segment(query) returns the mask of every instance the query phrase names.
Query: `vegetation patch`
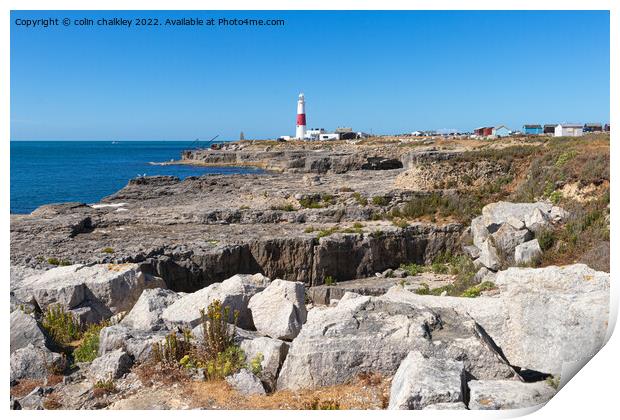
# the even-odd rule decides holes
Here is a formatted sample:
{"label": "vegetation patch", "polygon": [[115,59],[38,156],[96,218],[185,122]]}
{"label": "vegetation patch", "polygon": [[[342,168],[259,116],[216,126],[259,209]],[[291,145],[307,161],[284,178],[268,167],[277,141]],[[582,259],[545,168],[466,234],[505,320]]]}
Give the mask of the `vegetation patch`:
{"label": "vegetation patch", "polygon": [[62,305],[58,304],[59,305],[50,305],[44,313],[42,320],[42,326],[47,332],[50,337],[59,345],[66,345],[80,338],[81,334],[79,321],[77,319],[71,312],[66,311]]}

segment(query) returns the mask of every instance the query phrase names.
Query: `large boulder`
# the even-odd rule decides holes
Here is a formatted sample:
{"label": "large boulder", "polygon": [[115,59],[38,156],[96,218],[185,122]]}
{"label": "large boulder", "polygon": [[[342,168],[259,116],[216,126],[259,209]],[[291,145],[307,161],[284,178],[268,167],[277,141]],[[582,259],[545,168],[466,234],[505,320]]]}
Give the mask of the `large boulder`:
{"label": "large boulder", "polygon": [[32,315],[27,314],[18,309],[10,313],[10,349],[11,353],[30,344],[40,347],[45,346],[47,342],[47,337],[39,324]]}
{"label": "large boulder", "polygon": [[513,257],[516,247],[525,242],[531,240],[534,236],[532,232],[526,229],[516,229],[511,225],[505,222],[496,232],[491,235],[492,239],[492,243],[500,256],[508,263],[512,263],[514,259]]}
{"label": "large boulder", "polygon": [[392,380],[389,405],[388,409],[422,409],[431,404],[463,402],[464,398],[465,372],[463,362],[438,358],[426,358],[418,351],[411,351],[402,362]]}
{"label": "large boulder", "polygon": [[471,223],[471,232],[474,245],[481,249],[484,242],[488,237],[496,232],[505,224],[509,226],[516,231],[526,230],[531,232],[535,232],[541,229],[547,228],[566,219],[567,212],[558,207],[546,202],[524,203],[514,203],[501,201],[489,204],[483,207],[481,216],[474,218]]}
{"label": "large boulder", "polygon": [[491,239],[487,238],[482,244],[480,250],[480,254],[478,260],[483,266],[491,270],[496,271],[502,266],[501,261],[497,251],[493,244]]}
{"label": "large boulder", "polygon": [[91,265],[75,264],[75,265],[56,267],[40,274],[36,274],[26,278],[20,283],[20,287],[14,291],[18,298],[33,296],[40,308],[44,310],[51,305],[59,304],[66,309],[72,309],[80,307],[92,307],[98,312],[100,319],[108,318],[114,314],[131,309],[145,288],[165,287],[164,281],[160,278],[142,272],[137,264],[97,264]]}
{"label": "large boulder", "polygon": [[253,374],[245,369],[243,369],[238,372],[225,378],[227,383],[235,389],[235,390],[243,395],[266,395],[265,390],[262,385],[260,380]]}
{"label": "large boulder", "polygon": [[147,330],[155,330],[160,329],[163,325],[162,312],[169,306],[178,300],[180,297],[176,292],[166,289],[157,288],[155,289],[148,289],[143,291],[140,297],[131,310],[119,323],[134,329]]}
{"label": "large boulder", "polygon": [[306,321],[307,313],[305,305],[305,288],[303,283],[297,282],[292,282],[276,279],[263,291],[253,296],[250,300],[248,306],[251,312],[253,321],[256,328],[259,332],[270,337],[285,340],[292,340],[297,336],[303,325]]}
{"label": "large boulder", "polygon": [[472,298],[426,296],[418,295],[395,285],[382,298],[436,310],[443,308],[454,309],[458,314],[471,316],[476,322],[492,339],[512,365],[549,374],[560,374],[563,362],[588,359],[600,349],[604,342],[608,326],[609,306],[609,273],[595,271],[582,264],[562,267],[528,268],[513,267],[497,273],[494,281],[500,292],[497,296]]}
{"label": "large boulder", "polygon": [[169,306],[161,313],[165,324],[172,327],[180,325],[191,328],[197,327],[201,320],[201,309],[207,309],[210,303],[216,300],[220,301],[223,307],[230,307],[229,322],[233,322],[234,311],[238,311],[238,326],[247,329],[253,329],[254,325],[248,303],[251,297],[265,289],[270,284],[270,279],[260,274],[252,275],[236,275],[220,283],[213,284],[196,292],[185,295]]}
{"label": "large boulder", "polygon": [[610,294],[609,289],[610,278],[608,273],[596,271],[582,264],[561,267],[551,266],[543,268],[510,268],[497,274],[495,281],[500,290],[500,296],[508,315],[503,336],[497,339],[505,355],[514,365],[550,374],[560,374],[564,362],[591,358],[603,345],[608,327]]}
{"label": "large boulder", "polygon": [[517,265],[527,265],[532,264],[539,260],[542,256],[542,251],[539,244],[538,239],[534,239],[518,245],[515,249],[514,254],[514,260]]}
{"label": "large boulder", "polygon": [[88,370],[88,376],[93,382],[114,380],[119,378],[130,370],[133,364],[133,359],[124,351],[120,349],[106,354],[93,360]]}
{"label": "large boulder", "polygon": [[376,372],[386,375],[393,375],[404,358],[412,350],[419,350],[425,357],[441,357],[462,361],[467,371],[473,376],[479,378],[506,378],[514,375],[514,371],[489,344],[490,339],[480,330],[470,316],[460,315],[450,309],[432,310],[390,300],[346,293],[336,307],[316,308],[309,312],[308,320],[292,344],[279,376],[277,389],[303,389],[344,383],[363,372]]}
{"label": "large boulder", "polygon": [[[289,344],[281,340],[267,337],[260,337],[249,334],[246,332],[245,336],[237,335],[241,336],[239,346],[244,351],[247,363],[260,360],[260,371],[256,374],[262,382],[265,388],[269,391],[274,391],[276,387],[276,383],[279,372],[288,352]],[[237,330],[238,334],[241,331]]]}
{"label": "large boulder", "polygon": [[548,402],[555,394],[556,390],[544,382],[527,383],[515,381],[495,380],[476,380],[468,382],[470,400],[468,407],[473,410],[486,410],[509,409],[527,408]]}
{"label": "large boulder", "polygon": [[132,329],[125,325],[118,324],[103,328],[100,332],[98,356],[102,356],[120,349],[125,351],[137,362],[143,362],[147,360],[151,353],[153,345],[162,341],[169,332],[165,330],[152,331]]}
{"label": "large boulder", "polygon": [[11,353],[10,360],[10,380],[31,379],[45,379],[51,374],[63,369],[65,361],[60,354],[52,352],[45,347],[30,344]]}

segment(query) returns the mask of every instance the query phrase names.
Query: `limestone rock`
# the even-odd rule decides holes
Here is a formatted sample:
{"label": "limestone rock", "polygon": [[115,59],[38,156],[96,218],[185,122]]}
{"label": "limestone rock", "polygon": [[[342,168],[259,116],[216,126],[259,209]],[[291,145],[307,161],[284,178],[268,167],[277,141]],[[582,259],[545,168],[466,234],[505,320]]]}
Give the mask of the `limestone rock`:
{"label": "limestone rock", "polygon": [[37,321],[31,316],[18,309],[10,313],[10,349],[11,353],[30,344],[32,344],[38,347],[42,347],[46,345],[47,337]]}
{"label": "limestone rock", "polygon": [[92,306],[100,312],[100,319],[108,318],[114,314],[131,308],[145,289],[157,287],[165,287],[164,281],[160,278],[142,272],[137,264],[98,264],[92,265],[74,264],[76,265],[56,267],[41,274],[36,274],[26,278],[20,283],[20,288],[15,290],[16,295],[19,299],[24,295],[33,295],[37,303],[43,310],[54,304],[59,304],[68,309],[72,309],[82,306]]}
{"label": "limestone rock", "polygon": [[88,371],[88,375],[93,382],[100,381],[106,381],[120,378],[122,375],[128,372],[133,364],[133,360],[125,351],[118,349],[95,359],[91,364]]}
{"label": "limestone rock", "polygon": [[538,239],[534,239],[527,242],[521,244],[516,247],[514,253],[514,260],[517,265],[528,265],[537,261],[542,257],[542,251],[539,244]]}
{"label": "limestone rock", "polygon": [[279,372],[288,352],[289,344],[281,340],[265,337],[246,337],[240,342],[240,348],[245,352],[247,364],[254,360],[258,360],[262,359],[260,373],[257,375],[265,387],[269,391],[274,391],[276,387],[276,382]]}
{"label": "limestone rock", "polygon": [[54,371],[61,370],[64,364],[64,360],[60,354],[52,352],[44,347],[37,347],[32,344],[28,344],[27,346],[19,349],[12,353],[10,359],[10,381],[22,379],[45,379]]}
{"label": "limestone rock", "polygon": [[526,229],[517,230],[508,223],[504,223],[496,232],[491,235],[493,239],[492,244],[499,254],[505,257],[510,263],[513,258],[515,248],[519,245],[534,238],[532,232]]}
{"label": "limestone rock", "polygon": [[265,391],[261,382],[257,377],[246,369],[243,369],[238,372],[230,376],[226,377],[226,382],[230,385],[236,390],[240,393],[244,395],[266,395]]}
{"label": "limestone rock", "polygon": [[511,381],[473,380],[468,383],[470,394],[469,409],[474,410],[509,409],[526,408],[545,403],[551,399],[555,394],[556,390],[544,382],[527,383],[516,381]]}
{"label": "limestone rock", "polygon": [[143,291],[140,297],[131,310],[122,320],[120,323],[134,329],[149,330],[155,330],[163,327],[163,321],[161,317],[163,310],[179,299],[179,295],[173,291],[165,289],[156,288]]}
{"label": "limestone rock", "polygon": [[277,389],[299,389],[343,383],[363,372],[377,372],[387,375],[393,375],[404,358],[412,350],[418,350],[427,357],[446,357],[463,361],[466,369],[478,378],[506,378],[514,375],[514,371],[481,337],[485,333],[477,330],[475,323],[469,316],[461,315],[450,309],[432,310],[386,299],[362,296],[347,292],[335,307],[315,308],[309,313],[307,321],[297,338],[292,343],[278,379]]}
{"label": "limestone rock", "polygon": [[400,365],[392,381],[390,396],[389,409],[422,409],[430,404],[462,402],[464,398],[463,391],[465,380],[465,370],[462,362],[454,360],[448,360],[437,358],[426,358],[418,351],[411,351]]}
{"label": "limestone rock", "polygon": [[154,344],[162,341],[169,332],[165,330],[158,331],[138,330],[132,329],[125,325],[119,324],[103,328],[100,332],[98,356],[102,356],[120,349],[125,351],[137,362],[144,362],[149,356]]}
{"label": "limestone rock", "polygon": [[265,289],[270,282],[268,278],[260,274],[252,275],[236,275],[220,283],[216,283],[195,292],[182,297],[162,311],[163,322],[170,326],[181,325],[193,328],[199,324],[201,317],[200,310],[207,308],[212,301],[219,300],[223,307],[230,307],[230,317],[229,322],[233,322],[234,311],[239,311],[238,326],[242,328],[252,329],[254,325],[248,303],[251,297]]}
{"label": "limestone rock", "polygon": [[512,268],[498,273],[495,282],[500,290],[500,295],[508,315],[502,336],[497,339],[506,357],[514,365],[550,374],[560,374],[563,361],[576,361],[592,357],[603,345],[608,326],[610,292],[609,291],[610,277],[609,273],[594,271],[582,263],[563,267],[552,266],[541,268]]}
{"label": "limestone rock", "polygon": [[550,222],[547,219],[545,213],[537,208],[532,210],[532,212],[526,216],[525,220],[525,224],[528,229],[534,232],[537,232],[546,228],[550,226]]}
{"label": "limestone rock", "polygon": [[488,239],[483,242],[481,247],[480,254],[478,261],[485,267],[496,272],[501,266],[500,260],[496,249],[491,243],[489,239]]}
{"label": "limestone rock", "polygon": [[467,410],[467,406],[462,402],[457,402],[453,403],[441,403],[431,404],[424,407],[423,410]]}
{"label": "limestone rock", "polygon": [[294,339],[298,334],[306,320],[307,314],[304,301],[305,299],[305,288],[303,283],[297,282],[292,282],[276,279],[263,291],[253,296],[250,300],[248,306],[251,312],[254,324],[259,332],[273,338],[288,340]]}

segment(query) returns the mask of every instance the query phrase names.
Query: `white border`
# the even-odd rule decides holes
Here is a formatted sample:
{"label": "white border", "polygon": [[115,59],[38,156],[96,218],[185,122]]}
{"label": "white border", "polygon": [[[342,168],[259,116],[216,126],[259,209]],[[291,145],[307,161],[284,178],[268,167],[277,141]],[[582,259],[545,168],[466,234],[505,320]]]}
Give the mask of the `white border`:
{"label": "white border", "polygon": [[[73,0],[4,0],[0,6],[3,10],[0,37],[1,52],[0,71],[2,97],[0,101],[0,127],[2,134],[2,211],[5,216],[2,220],[2,292],[6,299],[9,289],[9,272],[8,261],[10,237],[9,228],[9,203],[10,177],[9,142],[10,100],[9,93],[10,81],[10,10],[216,10],[344,10],[348,9],[375,10],[404,9],[433,10],[610,10],[611,28],[610,60],[611,64],[610,120],[618,121],[619,101],[617,77],[620,22],[617,1],[605,0],[578,1],[574,0],[495,0],[444,0],[440,1],[420,0],[413,2],[386,0],[378,1],[356,0],[272,0],[254,1],[230,0],[223,2],[188,0],[165,1],[161,0],[142,1],[132,0],[85,1]],[[611,336],[609,343],[544,408],[533,413],[530,418],[606,419],[617,416],[617,386],[620,370],[617,356],[620,352],[619,340],[616,334]],[[409,412],[292,412],[288,411],[200,412],[193,411],[169,413],[159,412],[138,413],[134,412],[115,412],[115,416],[130,418],[135,415],[162,418],[173,416],[189,416],[197,418],[226,416],[232,418],[287,418],[300,416],[317,418],[346,416],[351,417],[411,418],[410,416],[429,418],[452,418],[513,417],[531,410],[523,412],[437,412],[433,411]],[[611,235],[612,239],[611,255],[612,291],[612,326],[615,322],[618,306],[618,292],[613,275],[616,271],[614,257],[618,255],[615,242],[618,237],[615,213],[612,213]],[[84,412],[12,412],[6,413],[13,417],[31,417],[44,415],[48,418],[93,416],[97,417],[108,416],[108,411]],[[7,315],[2,325],[2,336],[5,379],[5,410],[8,409],[8,367],[9,353],[8,338],[9,324]],[[618,170],[614,162],[618,161],[617,147],[612,145],[612,179],[618,179]],[[618,204],[617,195],[614,188],[611,195],[612,209]],[[618,136],[613,134],[611,145]]]}

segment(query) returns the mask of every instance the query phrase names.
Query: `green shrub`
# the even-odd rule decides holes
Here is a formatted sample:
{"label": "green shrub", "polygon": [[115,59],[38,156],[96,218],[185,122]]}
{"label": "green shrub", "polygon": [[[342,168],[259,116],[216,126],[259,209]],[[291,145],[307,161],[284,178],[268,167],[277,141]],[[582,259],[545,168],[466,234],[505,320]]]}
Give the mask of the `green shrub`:
{"label": "green shrub", "polygon": [[109,392],[113,392],[117,389],[116,388],[112,380],[99,380],[92,386],[97,389],[101,389]]}
{"label": "green shrub", "polygon": [[329,275],[324,278],[324,284],[328,286],[329,286],[337,284],[336,278],[335,280],[331,275]]}
{"label": "green shrub", "polygon": [[255,357],[251,359],[249,363],[249,367],[251,371],[253,374],[258,376],[262,371],[262,363],[264,359],[264,357],[262,353],[258,352]]}
{"label": "green shrub", "polygon": [[536,233],[536,237],[542,251],[546,251],[552,248],[555,242],[555,235],[554,231],[548,229],[544,229]]}
{"label": "green shrub", "polygon": [[308,226],[310,227],[306,227],[304,230],[305,233],[311,233],[315,231],[315,228],[312,226]]}
{"label": "green shrub", "polygon": [[59,259],[55,257],[52,257],[47,259],[48,264],[55,265],[57,266],[60,265],[60,261]]}
{"label": "green shrub", "polygon": [[367,198],[362,196],[359,192],[356,192],[352,194],[352,196],[358,204],[362,206],[366,206],[368,204],[368,200]]}
{"label": "green shrub", "polygon": [[163,344],[158,342],[152,345],[151,360],[157,364],[168,367],[176,367],[183,358],[191,352],[191,332],[187,330],[184,330],[182,336],[178,336],[176,331],[171,332],[166,336]]}
{"label": "green shrub", "polygon": [[81,343],[73,352],[75,362],[91,362],[98,356],[100,332],[103,327],[107,326],[107,323],[91,324],[83,334]]}
{"label": "green shrub", "polygon": [[410,225],[409,224],[406,220],[402,219],[396,219],[392,221],[393,225],[394,225],[402,229],[406,228]]}
{"label": "green shrub", "polygon": [[114,252],[113,248],[109,247],[106,247],[102,249],[102,252],[105,253],[110,254],[114,253]]}
{"label": "green shrub", "polygon": [[49,335],[57,344],[62,345],[67,344],[80,338],[81,332],[79,321],[72,313],[67,311],[59,304],[57,305],[50,305],[43,314],[42,325]]}
{"label": "green shrub", "polygon": [[382,196],[376,196],[372,197],[372,203],[375,205],[382,206],[386,206],[389,204],[390,200],[388,197]]}
{"label": "green shrub", "polygon": [[292,203],[287,203],[285,204],[279,205],[275,205],[270,207],[271,210],[277,210],[289,212],[294,211],[296,210]]}
{"label": "green shrub", "polygon": [[219,353],[212,359],[208,359],[199,363],[199,367],[204,367],[206,378],[210,380],[222,379],[237,372],[241,369],[245,367],[245,355],[242,349],[236,345],[231,345],[224,350],[225,351]]}
{"label": "green shrub", "polygon": [[326,237],[338,232],[340,228],[336,227],[331,227],[329,228],[320,230],[317,234],[317,238],[319,238]]}
{"label": "green shrub", "polygon": [[420,274],[424,272],[425,271],[425,267],[421,265],[414,263],[411,263],[407,264],[401,264],[400,269],[404,270],[410,276],[415,276]]}
{"label": "green shrub", "polygon": [[338,401],[329,399],[327,400],[322,400],[317,397],[315,397],[311,402],[307,403],[304,409],[309,410],[340,410],[340,405]]}
{"label": "green shrub", "polygon": [[463,297],[468,297],[472,298],[475,297],[479,297],[482,291],[491,290],[496,288],[495,284],[490,281],[486,281],[471,287],[465,290],[461,295]]}

